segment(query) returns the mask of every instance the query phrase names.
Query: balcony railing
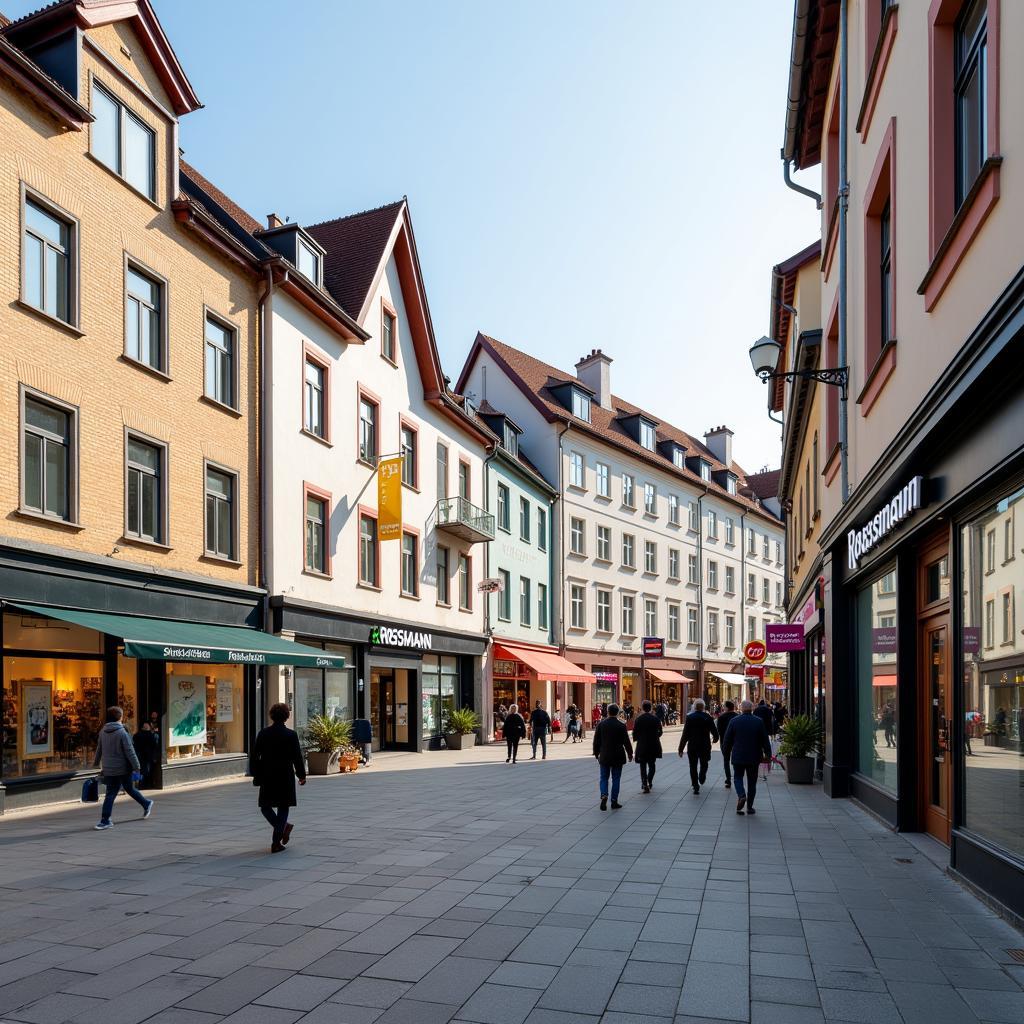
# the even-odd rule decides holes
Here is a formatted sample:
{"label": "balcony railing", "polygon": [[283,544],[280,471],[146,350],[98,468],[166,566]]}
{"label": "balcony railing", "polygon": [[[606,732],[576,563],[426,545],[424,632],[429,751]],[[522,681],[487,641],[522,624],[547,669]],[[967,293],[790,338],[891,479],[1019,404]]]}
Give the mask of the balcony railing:
{"label": "balcony railing", "polygon": [[495,539],[495,517],[462,497],[448,497],[438,502],[432,515],[432,524],[436,529],[445,531],[471,543],[485,542]]}

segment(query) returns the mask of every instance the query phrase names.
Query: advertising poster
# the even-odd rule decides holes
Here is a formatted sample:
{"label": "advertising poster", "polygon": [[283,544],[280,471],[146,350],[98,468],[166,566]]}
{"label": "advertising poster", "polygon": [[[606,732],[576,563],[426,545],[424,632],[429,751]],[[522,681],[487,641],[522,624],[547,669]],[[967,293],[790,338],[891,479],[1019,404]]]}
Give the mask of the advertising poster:
{"label": "advertising poster", "polygon": [[203,745],[206,741],[206,693],[205,676],[171,676],[168,681],[168,746]]}
{"label": "advertising poster", "polygon": [[227,723],[233,721],[233,680],[216,680],[216,723]]}
{"label": "advertising poster", "polygon": [[399,457],[380,460],[378,468],[378,541],[401,539],[402,529],[402,473],[403,457]]}
{"label": "advertising poster", "polygon": [[23,756],[27,758],[45,756],[51,754],[53,749],[52,730],[52,683],[48,681],[22,682],[21,691],[22,696]]}

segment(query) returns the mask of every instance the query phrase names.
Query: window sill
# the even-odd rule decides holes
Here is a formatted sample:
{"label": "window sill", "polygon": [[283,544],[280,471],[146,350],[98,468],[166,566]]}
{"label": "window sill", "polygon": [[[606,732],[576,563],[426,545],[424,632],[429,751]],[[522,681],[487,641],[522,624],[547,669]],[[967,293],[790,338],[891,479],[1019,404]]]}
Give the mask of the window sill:
{"label": "window sill", "polygon": [[171,376],[161,369],[152,366],[123,352],[118,359],[135,369],[139,370],[164,382],[172,382]]}
{"label": "window sill", "polygon": [[671,575],[667,577],[667,582],[672,583],[681,583],[681,578],[677,576],[671,576]]}
{"label": "window sill", "polygon": [[566,557],[573,558],[578,560],[582,560],[586,558],[586,553],[583,551],[569,551]]}
{"label": "window sill", "polygon": [[643,517],[648,520],[655,521],[658,519],[657,514],[644,510]]}
{"label": "window sill", "polygon": [[862,416],[867,417],[896,368],[897,362],[896,356],[897,342],[893,338],[884,345],[867,377],[864,387],[856,400]]}
{"label": "window sill", "polygon": [[413,493],[420,493],[420,489],[417,484],[412,484],[402,481],[403,490],[409,491]]}
{"label": "window sill", "polygon": [[604,504],[610,504],[613,500],[611,496],[606,494],[597,493],[595,496],[595,501],[598,501]]}
{"label": "window sill", "polygon": [[376,593],[381,593],[382,589],[381,587],[368,582],[362,581],[361,580],[357,582],[357,588],[370,591]]}
{"label": "window sill", "polygon": [[886,69],[893,47],[898,27],[898,4],[894,4],[887,9],[881,25],[869,68],[866,77],[862,101],[856,124],[856,130],[861,136],[862,143],[866,140]]}
{"label": "window sill", "polygon": [[566,627],[567,632],[581,634],[587,632],[586,627],[582,626],[571,626]]}
{"label": "window sill", "polygon": [[614,635],[613,630],[595,629],[595,636],[606,637],[610,637]]}
{"label": "window sill", "polygon": [[472,614],[473,610],[472,608],[460,607],[459,610],[460,613]]}
{"label": "window sill", "polygon": [[986,160],[975,182],[954,218],[938,247],[931,263],[917,291],[925,298],[924,307],[926,312],[930,312],[936,305],[1000,195],[1000,178],[1001,156],[992,156]]}
{"label": "window sill", "polygon": [[435,602],[437,608],[438,607],[448,609],[452,608],[451,602],[438,601]]}
{"label": "window sill", "polygon": [[393,359],[388,356],[383,352],[380,353],[380,358],[392,367],[398,369],[399,365],[397,361]]}
{"label": "window sill", "polygon": [[156,210],[162,212],[164,211],[164,207],[141,191],[105,163],[99,159],[87,149],[85,155],[91,162],[119,182],[132,193]]}
{"label": "window sill", "polygon": [[18,306],[53,326],[68,333],[77,338],[82,338],[86,334],[77,325],[69,323],[35,306],[20,297],[16,302]]}
{"label": "window sill", "polygon": [[612,560],[607,558],[595,557],[594,560],[595,564],[598,564],[608,566],[612,565]]}
{"label": "window sill", "polygon": [[623,503],[619,508],[623,510],[631,513],[635,512],[637,507],[634,505]]}
{"label": "window sill", "polygon": [[85,526],[78,521],[66,520],[42,512],[22,507],[15,509],[15,514],[20,518],[25,518],[43,524],[76,532],[84,530]]}
{"label": "window sill", "polygon": [[498,524],[497,528],[499,532],[511,535],[511,531],[510,526],[503,526],[500,524]]}
{"label": "window sill", "polygon": [[218,400],[204,394],[199,397],[201,401],[237,419],[241,418],[243,414],[240,410],[236,408],[223,403]]}
{"label": "window sill", "polygon": [[334,447],[332,443],[328,438],[319,435],[304,427],[300,429],[300,434],[315,441],[329,449]]}
{"label": "window sill", "polygon": [[165,552],[169,552],[173,550],[172,546],[161,542],[140,537],[136,537],[127,535],[123,535],[119,538],[118,542]]}
{"label": "window sill", "polygon": [[317,579],[324,581],[333,581],[333,576],[329,573],[324,573],[307,567],[302,570],[302,575],[308,576]]}
{"label": "window sill", "polygon": [[402,591],[400,591],[400,598],[408,600],[417,601],[421,601],[421,595]]}
{"label": "window sill", "polygon": [[200,557],[201,561],[237,568],[243,565],[243,561],[209,552],[204,552]]}
{"label": "window sill", "polygon": [[587,493],[586,488],[580,485],[572,484],[567,484],[566,490],[577,494],[584,495]]}
{"label": "window sill", "polygon": [[636,572],[636,567],[632,565],[622,564],[620,566],[620,570],[627,572],[632,573]]}

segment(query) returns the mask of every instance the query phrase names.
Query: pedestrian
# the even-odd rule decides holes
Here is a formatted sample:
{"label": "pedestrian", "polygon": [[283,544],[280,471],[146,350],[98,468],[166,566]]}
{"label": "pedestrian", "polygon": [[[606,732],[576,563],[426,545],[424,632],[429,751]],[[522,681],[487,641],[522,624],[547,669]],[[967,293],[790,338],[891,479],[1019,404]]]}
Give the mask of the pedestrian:
{"label": "pedestrian", "polygon": [[784,726],[785,720],[788,715],[788,708],[781,702],[775,702],[774,708],[774,712],[776,728],[776,733],[782,730]]}
{"label": "pedestrian", "polygon": [[896,748],[896,715],[894,703],[890,700],[885,706],[881,716],[880,723],[884,731],[884,736],[887,748]]}
{"label": "pedestrian", "polygon": [[753,713],[760,719],[765,726],[766,731],[770,737],[774,735],[776,731],[776,726],[774,712],[766,703],[763,697],[759,702]]}
{"label": "pedestrian", "polygon": [[633,760],[633,750],[627,727],[618,717],[619,709],[617,705],[612,704],[608,706],[608,715],[598,723],[594,731],[593,752],[600,765],[600,810],[606,811],[609,793],[609,776],[611,780],[611,807],[618,810],[622,805],[618,802],[622,768],[627,762]]}
{"label": "pedestrian", "polygon": [[735,703],[731,700],[726,700],[724,709],[718,716],[716,724],[722,745],[721,746],[725,777],[725,788],[731,788],[731,774],[730,761],[724,746],[724,737],[729,724],[738,714],[735,709]]}
{"label": "pedestrian", "polygon": [[664,727],[667,722],[667,710],[666,706],[663,702],[659,702],[654,708],[654,712],[660,724]]}
{"label": "pedestrian", "polygon": [[251,760],[253,785],[259,787],[258,803],[262,814],[273,829],[271,853],[281,853],[288,844],[293,828],[288,821],[289,809],[297,805],[295,782],[297,776],[300,785],[306,785],[305,766],[297,733],[285,725],[290,716],[290,709],[285,703],[276,703],[268,710],[272,724],[262,729],[255,738]]}
{"label": "pedestrian", "polygon": [[158,750],[160,747],[161,725],[160,713],[156,711],[150,711],[149,720],[150,729],[154,735]]}
{"label": "pedestrian", "polygon": [[143,722],[138,731],[132,736],[132,744],[139,762],[139,769],[141,777],[140,788],[150,788],[152,784],[152,770],[157,760],[158,750],[156,739],[148,722]]}
{"label": "pedestrian", "polygon": [[656,760],[662,758],[663,754],[660,738],[663,732],[663,728],[656,715],[652,713],[652,701],[644,700],[641,704],[641,714],[635,719],[633,727],[634,757],[640,768],[642,793],[651,793],[656,766]]}
{"label": "pedestrian", "polygon": [[531,759],[536,759],[538,739],[542,749],[542,759],[546,759],[546,747],[547,737],[552,725],[550,716],[543,707],[541,700],[535,701],[535,707],[530,716],[530,730],[532,750]]}
{"label": "pedestrian", "polygon": [[154,802],[141,794],[134,784],[141,779],[140,763],[129,734],[122,722],[123,711],[120,707],[112,706],[106,711],[106,722],[99,734],[93,765],[100,768],[105,787],[105,794],[99,823],[95,826],[95,830],[105,830],[113,827],[111,816],[114,801],[121,788],[143,808],[143,817],[148,818],[152,812]]}
{"label": "pedestrian", "polygon": [[568,742],[571,736],[573,743],[576,743],[580,735],[580,710],[574,702],[567,710],[568,721],[566,735],[563,742]]}
{"label": "pedestrian", "polygon": [[508,714],[508,708],[503,704],[499,704],[495,712],[495,719],[497,728],[501,729]]}
{"label": "pedestrian", "polygon": [[504,721],[503,732],[507,745],[507,752],[506,763],[517,763],[518,746],[521,739],[526,737],[527,731],[525,720],[518,712],[518,704],[512,704],[509,708],[509,712]]}
{"label": "pedestrian", "polygon": [[772,757],[769,735],[761,718],[754,715],[754,708],[750,699],[741,702],[741,714],[730,722],[722,742],[723,754],[731,759],[735,780],[737,799],[736,813],[742,815],[746,804],[747,813],[756,814],[753,806],[757,787],[757,774],[759,763]]}
{"label": "pedestrian", "polygon": [[679,756],[683,756],[685,747],[688,751],[691,783],[694,795],[699,795],[701,785],[705,782],[711,754],[712,743],[718,741],[719,735],[714,719],[706,712],[704,699],[697,699],[694,703],[692,711],[686,716],[678,750]]}

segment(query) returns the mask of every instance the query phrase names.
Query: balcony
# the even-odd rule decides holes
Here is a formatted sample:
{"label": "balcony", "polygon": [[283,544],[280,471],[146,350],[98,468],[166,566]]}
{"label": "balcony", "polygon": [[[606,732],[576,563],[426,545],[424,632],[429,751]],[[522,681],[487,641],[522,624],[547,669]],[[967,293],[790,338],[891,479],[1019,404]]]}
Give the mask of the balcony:
{"label": "balcony", "polygon": [[463,497],[451,497],[440,500],[437,504],[431,518],[430,526],[453,535],[470,543],[486,542],[495,539],[495,516],[474,505]]}

